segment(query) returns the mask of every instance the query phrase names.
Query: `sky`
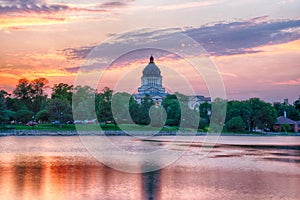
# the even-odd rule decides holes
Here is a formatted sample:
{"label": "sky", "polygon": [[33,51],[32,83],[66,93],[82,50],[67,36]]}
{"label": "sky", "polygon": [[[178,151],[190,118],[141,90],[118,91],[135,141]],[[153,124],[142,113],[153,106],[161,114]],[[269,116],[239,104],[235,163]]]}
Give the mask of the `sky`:
{"label": "sky", "polygon": [[243,0],[239,1],[225,0],[162,0],[158,1],[140,0],[101,1],[97,0],[0,0],[0,88],[12,92],[20,78],[33,79],[43,77],[48,78],[50,88],[54,83],[83,84],[94,86],[100,89],[107,86],[117,91],[135,92],[139,86],[142,70],[148,64],[150,55],[154,55],[156,64],[161,68],[164,87],[170,92],[176,91],[187,94],[198,94],[208,96],[219,95],[214,90],[224,89],[227,98],[240,100],[257,97],[269,102],[279,101],[288,98],[291,103],[300,97],[300,1],[294,0]]}

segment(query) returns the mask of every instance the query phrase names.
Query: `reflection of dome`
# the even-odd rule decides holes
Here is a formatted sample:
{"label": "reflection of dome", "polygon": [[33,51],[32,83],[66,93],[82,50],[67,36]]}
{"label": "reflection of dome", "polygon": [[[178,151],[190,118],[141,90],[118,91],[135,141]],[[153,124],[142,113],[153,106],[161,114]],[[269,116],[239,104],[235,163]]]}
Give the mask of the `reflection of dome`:
{"label": "reflection of dome", "polygon": [[152,57],[151,55],[149,64],[145,67],[143,71],[143,75],[144,77],[149,76],[160,76],[158,77],[162,76],[160,75],[161,73],[159,68],[155,65],[153,55]]}

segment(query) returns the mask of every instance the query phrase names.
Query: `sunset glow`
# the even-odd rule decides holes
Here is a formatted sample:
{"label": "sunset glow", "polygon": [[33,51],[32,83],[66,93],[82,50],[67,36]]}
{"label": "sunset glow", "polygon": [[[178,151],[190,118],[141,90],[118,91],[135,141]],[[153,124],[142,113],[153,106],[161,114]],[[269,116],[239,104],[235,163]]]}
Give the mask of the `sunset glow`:
{"label": "sunset glow", "polygon": [[[105,43],[109,38],[122,34],[122,38],[114,40],[128,49],[135,50],[136,46],[146,44],[154,48],[156,38],[171,37],[174,32],[180,32],[190,37],[205,49],[211,61],[215,63],[219,73],[223,79],[228,99],[245,99],[253,97],[258,97],[270,102],[281,101],[285,98],[289,98],[291,102],[298,99],[300,88],[300,21],[298,12],[300,8],[300,1],[288,1],[278,0],[271,4],[267,1],[242,1],[238,2],[222,0],[210,1],[157,1],[153,2],[128,0],[114,1],[103,1],[89,0],[85,1],[51,0],[1,0],[0,5],[0,88],[11,92],[20,78],[34,79],[42,76],[49,80],[49,86],[61,82],[73,84],[80,69],[90,73],[99,73],[98,62],[112,57],[115,61],[120,55],[108,54],[94,59],[93,63],[87,66],[89,53],[97,46],[110,45]],[[177,82],[181,75],[194,87],[196,93],[209,95],[205,82],[205,78],[191,69],[187,70],[183,60],[177,58],[157,55],[156,64],[161,67],[165,86],[172,85],[172,91],[187,93],[182,85]],[[113,89],[123,74],[136,73],[135,80],[131,80],[133,85],[140,84],[141,70],[148,62],[148,58],[142,57],[128,60],[110,67],[99,83],[99,87],[107,86]],[[127,43],[127,38],[123,37],[127,33],[135,43]],[[158,30],[154,32],[147,32],[148,28]]]}

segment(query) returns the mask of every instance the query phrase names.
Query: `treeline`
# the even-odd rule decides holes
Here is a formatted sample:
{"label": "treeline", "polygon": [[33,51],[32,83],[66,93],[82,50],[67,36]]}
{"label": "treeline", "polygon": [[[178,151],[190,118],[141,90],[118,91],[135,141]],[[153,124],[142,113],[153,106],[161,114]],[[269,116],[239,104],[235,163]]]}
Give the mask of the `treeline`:
{"label": "treeline", "polygon": [[[24,79],[20,79],[14,91],[10,94],[2,89],[0,92],[0,121],[1,125],[13,122],[25,124],[29,121],[38,121],[42,123],[57,121],[62,124],[72,122],[75,120],[92,120],[96,119],[101,123],[116,123],[148,125],[162,127],[163,125],[172,126],[180,126],[196,128],[207,130],[210,123],[211,118],[215,120],[214,123],[219,123],[223,126],[225,131],[236,132],[250,132],[256,128],[263,129],[271,129],[278,116],[282,116],[285,110],[288,117],[296,121],[300,119],[300,99],[296,100],[292,105],[279,102],[272,104],[263,101],[257,98],[253,98],[243,101],[226,101],[218,98],[211,103],[204,103],[193,110],[188,107],[189,97],[179,93],[167,96],[163,101],[161,105],[156,105],[154,101],[147,95],[139,105],[129,93],[115,93],[110,89],[106,87],[100,93],[88,86],[79,86],[75,87],[64,83],[55,84],[51,89],[51,96],[49,99],[45,91],[48,86],[48,80],[44,78],[39,78],[31,81]],[[219,105],[227,103],[227,109],[217,109],[213,110],[214,104]],[[222,118],[226,113],[225,123],[222,124]]]}

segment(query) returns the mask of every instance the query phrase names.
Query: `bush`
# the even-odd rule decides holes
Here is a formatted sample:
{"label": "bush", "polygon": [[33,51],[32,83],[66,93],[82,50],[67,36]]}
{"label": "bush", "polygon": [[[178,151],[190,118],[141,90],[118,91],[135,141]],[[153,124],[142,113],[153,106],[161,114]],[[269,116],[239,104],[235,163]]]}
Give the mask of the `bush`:
{"label": "bush", "polygon": [[31,111],[27,109],[24,108],[20,110],[15,113],[15,120],[25,123],[31,120],[32,120],[32,118],[34,115],[35,114]]}
{"label": "bush", "polygon": [[227,131],[236,132],[244,132],[245,128],[244,122],[243,121],[241,117],[233,117],[233,118],[229,120],[226,124],[226,126],[225,126]]}
{"label": "bush", "polygon": [[281,124],[280,127],[280,131],[283,132],[288,132],[292,131],[291,126],[287,124]]}
{"label": "bush", "polygon": [[42,121],[43,122],[48,122],[50,117],[50,115],[48,111],[46,110],[40,110],[36,115],[36,117],[37,119]]}
{"label": "bush", "polygon": [[200,118],[199,121],[199,129],[205,129],[205,126],[206,128],[209,124],[208,120],[204,118]]}

